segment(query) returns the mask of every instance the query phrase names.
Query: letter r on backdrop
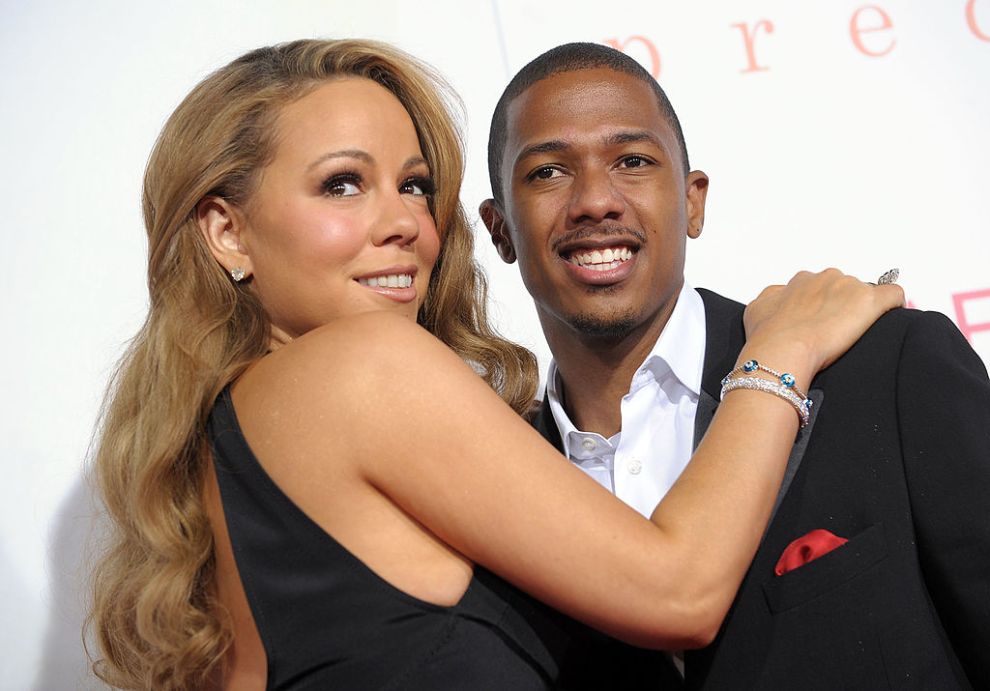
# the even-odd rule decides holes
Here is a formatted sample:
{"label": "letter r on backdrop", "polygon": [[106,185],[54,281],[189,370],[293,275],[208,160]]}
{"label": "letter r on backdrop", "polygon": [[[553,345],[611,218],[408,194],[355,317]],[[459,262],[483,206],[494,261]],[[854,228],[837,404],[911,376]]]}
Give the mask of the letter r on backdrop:
{"label": "letter r on backdrop", "polygon": [[745,73],[761,71],[768,71],[770,68],[766,66],[762,66],[757,63],[755,53],[755,38],[758,31],[762,28],[767,33],[773,33],[774,29],[774,24],[769,20],[763,19],[756,22],[751,29],[745,22],[730,25],[734,28],[738,28],[742,33],[747,57],[747,67],[741,70],[740,73]]}

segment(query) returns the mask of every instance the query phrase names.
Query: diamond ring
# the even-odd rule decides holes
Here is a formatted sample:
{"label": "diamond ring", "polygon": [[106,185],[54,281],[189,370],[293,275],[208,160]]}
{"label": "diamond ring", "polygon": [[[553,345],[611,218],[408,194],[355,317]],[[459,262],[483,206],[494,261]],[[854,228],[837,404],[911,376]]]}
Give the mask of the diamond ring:
{"label": "diamond ring", "polygon": [[899,268],[894,268],[884,273],[877,279],[876,284],[879,285],[893,284],[897,282],[899,275]]}

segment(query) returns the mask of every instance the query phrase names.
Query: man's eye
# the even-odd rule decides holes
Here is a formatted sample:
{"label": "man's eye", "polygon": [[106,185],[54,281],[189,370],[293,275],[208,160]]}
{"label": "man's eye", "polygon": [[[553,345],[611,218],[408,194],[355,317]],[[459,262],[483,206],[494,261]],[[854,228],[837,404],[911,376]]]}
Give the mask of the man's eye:
{"label": "man's eye", "polygon": [[531,175],[529,179],[535,179],[546,180],[558,177],[562,174],[560,170],[552,166],[545,166],[535,170]]}
{"label": "man's eye", "polygon": [[360,179],[355,176],[350,174],[344,175],[336,175],[329,178],[323,183],[324,192],[330,196],[339,197],[352,196],[360,193]]}
{"label": "man's eye", "polygon": [[646,166],[650,164],[649,160],[640,156],[630,156],[622,159],[622,165],[627,168],[637,168]]}

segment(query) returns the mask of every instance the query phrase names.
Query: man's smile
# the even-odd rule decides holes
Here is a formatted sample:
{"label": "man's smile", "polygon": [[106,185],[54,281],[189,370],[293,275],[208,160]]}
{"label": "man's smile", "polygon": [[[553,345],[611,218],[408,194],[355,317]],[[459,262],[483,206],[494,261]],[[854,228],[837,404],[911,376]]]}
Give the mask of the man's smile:
{"label": "man's smile", "polygon": [[617,268],[621,264],[631,259],[634,253],[628,246],[618,245],[600,249],[585,250],[577,249],[564,256],[572,264],[600,272]]}
{"label": "man's smile", "polygon": [[580,227],[565,234],[553,243],[553,249],[564,262],[569,274],[580,282],[595,285],[605,285],[615,283],[624,279],[631,273],[638,253],[645,241],[645,235],[640,231],[621,226],[605,227]]}
{"label": "man's smile", "polygon": [[617,244],[613,238],[612,244],[592,247],[585,245],[566,250],[559,255],[568,275],[579,282],[591,286],[601,286],[617,284],[631,275],[637,262],[639,246]]}

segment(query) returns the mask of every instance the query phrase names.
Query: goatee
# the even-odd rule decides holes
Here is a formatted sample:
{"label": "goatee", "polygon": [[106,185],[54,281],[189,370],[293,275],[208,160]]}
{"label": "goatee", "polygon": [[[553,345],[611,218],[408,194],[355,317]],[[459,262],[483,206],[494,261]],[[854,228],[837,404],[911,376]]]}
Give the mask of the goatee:
{"label": "goatee", "polygon": [[612,315],[578,314],[571,319],[571,325],[574,330],[585,336],[594,338],[610,340],[623,338],[635,328],[636,322],[631,315]]}

